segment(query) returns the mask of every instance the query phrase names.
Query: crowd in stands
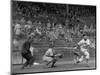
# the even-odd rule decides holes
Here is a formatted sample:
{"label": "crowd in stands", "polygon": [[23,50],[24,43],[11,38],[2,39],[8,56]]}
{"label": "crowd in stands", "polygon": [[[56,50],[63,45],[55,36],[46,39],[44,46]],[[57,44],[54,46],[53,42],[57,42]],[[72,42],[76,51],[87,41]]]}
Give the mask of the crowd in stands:
{"label": "crowd in stands", "polygon": [[[81,37],[82,34],[87,33],[90,35],[90,33],[94,33],[95,35],[95,25],[96,23],[92,21],[95,21],[95,12],[92,12],[96,9],[92,7],[90,7],[81,6],[79,9],[79,6],[76,6],[76,11],[75,9],[74,11],[75,7],[70,5],[69,4],[69,8],[68,5],[63,5],[40,3],[33,3],[35,4],[29,3],[20,2],[14,1],[12,5],[16,7],[12,7],[12,14],[13,12],[12,21],[12,25],[13,37],[14,41],[16,40],[20,40],[27,39],[29,37],[38,41],[42,40],[43,39],[51,41],[53,41],[57,39],[61,39],[64,38],[65,40],[69,40],[71,41],[74,35],[78,37]],[[80,12],[77,12],[82,9],[84,8],[84,13],[82,12],[84,14],[85,13],[88,12],[89,16],[85,15],[84,15],[86,17],[86,20],[83,20],[79,17],[84,17],[83,16],[80,16]],[[88,17],[92,17],[94,19],[92,19],[90,24],[88,24],[84,21],[86,21]],[[66,12],[66,8],[70,10],[69,11],[67,10]],[[87,9],[91,9],[90,11]],[[74,9],[71,8],[74,7]]]}

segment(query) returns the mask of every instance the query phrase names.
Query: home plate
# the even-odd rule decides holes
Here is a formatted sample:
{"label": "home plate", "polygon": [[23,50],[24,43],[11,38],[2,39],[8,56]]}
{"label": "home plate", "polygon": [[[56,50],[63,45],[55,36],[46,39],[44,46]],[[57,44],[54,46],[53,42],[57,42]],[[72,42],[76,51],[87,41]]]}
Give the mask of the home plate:
{"label": "home plate", "polygon": [[39,65],[39,63],[35,62],[34,61],[34,65]]}

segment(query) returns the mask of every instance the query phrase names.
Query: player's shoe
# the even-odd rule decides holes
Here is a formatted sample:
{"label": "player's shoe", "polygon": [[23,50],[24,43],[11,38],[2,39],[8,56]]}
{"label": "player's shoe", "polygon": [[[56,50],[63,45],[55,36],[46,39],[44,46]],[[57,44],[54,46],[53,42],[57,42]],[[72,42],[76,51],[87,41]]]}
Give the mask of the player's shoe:
{"label": "player's shoe", "polygon": [[78,64],[82,62],[78,61],[76,63]]}

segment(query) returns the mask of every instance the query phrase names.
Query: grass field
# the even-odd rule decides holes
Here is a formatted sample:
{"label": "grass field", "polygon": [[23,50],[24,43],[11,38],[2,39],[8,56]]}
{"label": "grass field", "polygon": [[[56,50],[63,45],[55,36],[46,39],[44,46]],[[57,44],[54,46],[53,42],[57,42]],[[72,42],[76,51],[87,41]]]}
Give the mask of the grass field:
{"label": "grass field", "polygon": [[84,62],[78,64],[74,64],[73,59],[62,59],[58,61],[55,65],[57,66],[53,68],[49,68],[42,63],[41,63],[38,65],[34,65],[31,67],[23,69],[21,69],[22,65],[13,65],[12,68],[12,73],[20,74],[27,73],[35,73],[48,72],[55,72],[59,71],[57,72],[62,71],[70,71],[79,70],[83,70],[96,69],[96,63],[95,58],[91,58],[89,61],[89,64],[87,64]]}

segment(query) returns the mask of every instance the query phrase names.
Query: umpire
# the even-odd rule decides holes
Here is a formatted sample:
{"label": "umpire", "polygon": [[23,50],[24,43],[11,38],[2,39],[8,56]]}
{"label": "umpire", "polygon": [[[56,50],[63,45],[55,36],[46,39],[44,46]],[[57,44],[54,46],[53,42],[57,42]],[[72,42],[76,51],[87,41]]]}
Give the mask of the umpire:
{"label": "umpire", "polygon": [[24,43],[22,47],[22,49],[21,53],[22,57],[26,59],[26,62],[23,64],[22,69],[23,69],[28,66],[31,66],[33,62],[33,57],[30,50],[31,45],[32,41],[29,37]]}

